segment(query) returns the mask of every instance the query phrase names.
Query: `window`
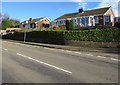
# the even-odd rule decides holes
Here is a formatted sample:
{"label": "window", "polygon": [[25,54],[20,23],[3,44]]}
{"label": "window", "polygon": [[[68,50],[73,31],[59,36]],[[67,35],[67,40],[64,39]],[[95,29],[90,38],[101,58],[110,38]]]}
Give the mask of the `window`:
{"label": "window", "polygon": [[89,20],[87,16],[85,19],[85,26],[88,26]]}
{"label": "window", "polygon": [[62,24],[62,21],[60,21],[60,24]]}
{"label": "window", "polygon": [[99,23],[99,20],[97,15],[95,18],[95,23]]}
{"label": "window", "polygon": [[109,16],[105,16],[105,20],[106,22],[110,22],[110,16],[108,15]]}
{"label": "window", "polygon": [[85,25],[85,18],[82,18],[82,24]]}
{"label": "window", "polygon": [[120,18],[118,18],[118,22],[120,22]]}
{"label": "window", "polygon": [[77,18],[77,21],[79,25],[80,23],[80,18]]}

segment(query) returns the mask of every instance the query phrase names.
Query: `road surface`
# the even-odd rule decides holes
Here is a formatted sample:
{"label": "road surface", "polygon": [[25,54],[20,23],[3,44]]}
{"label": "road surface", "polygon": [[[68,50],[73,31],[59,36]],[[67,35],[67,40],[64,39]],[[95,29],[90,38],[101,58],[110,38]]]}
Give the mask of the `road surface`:
{"label": "road surface", "polygon": [[36,46],[29,45],[12,42],[4,41],[2,41],[2,47],[0,47],[2,50],[2,82],[5,83],[118,83],[118,62],[120,62],[118,59],[118,55],[116,54],[99,53],[91,52],[81,52],[73,51],[58,49],[49,48]]}

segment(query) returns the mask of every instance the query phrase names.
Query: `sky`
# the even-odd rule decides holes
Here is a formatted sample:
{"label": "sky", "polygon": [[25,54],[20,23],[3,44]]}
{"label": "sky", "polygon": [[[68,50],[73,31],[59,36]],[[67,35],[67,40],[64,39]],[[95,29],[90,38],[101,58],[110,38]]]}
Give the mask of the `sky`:
{"label": "sky", "polygon": [[36,18],[47,17],[52,20],[53,20],[58,17],[64,14],[69,13],[77,12],[80,7],[84,8],[84,10],[89,10],[99,8],[105,7],[112,6],[113,9],[116,16],[118,16],[118,2],[105,2],[105,0],[104,0],[101,2],[86,2],[82,0],[83,1],[79,0],[80,1],[76,0],[72,0],[71,2],[15,2],[11,1],[11,2],[6,1],[2,2],[2,14],[8,14],[11,18],[15,19],[19,19],[21,21],[28,20],[30,18],[34,18],[32,19]]}

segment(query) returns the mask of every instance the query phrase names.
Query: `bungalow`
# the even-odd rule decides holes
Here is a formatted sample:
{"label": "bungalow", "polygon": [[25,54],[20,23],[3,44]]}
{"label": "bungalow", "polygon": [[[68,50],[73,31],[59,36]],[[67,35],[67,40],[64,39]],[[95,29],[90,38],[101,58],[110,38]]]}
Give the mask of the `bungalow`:
{"label": "bungalow", "polygon": [[115,23],[118,22],[120,22],[120,15],[119,17],[115,17]]}
{"label": "bungalow", "polygon": [[49,18],[45,17],[41,18],[39,18],[35,19],[29,18],[29,20],[24,21],[20,23],[20,24],[15,26],[15,28],[26,28],[24,27],[29,28],[42,28],[40,27],[48,28],[51,21]]}
{"label": "bungalow", "polygon": [[104,25],[109,25],[114,26],[114,18],[115,16],[113,11],[111,7],[104,7],[106,8],[102,8],[90,10],[84,11],[81,7],[81,9],[78,10],[80,11],[73,13],[65,14],[59,17],[53,21],[52,21],[50,25],[53,27],[54,26],[65,25],[66,20],[68,19],[72,19],[74,22],[74,26],[89,26]]}

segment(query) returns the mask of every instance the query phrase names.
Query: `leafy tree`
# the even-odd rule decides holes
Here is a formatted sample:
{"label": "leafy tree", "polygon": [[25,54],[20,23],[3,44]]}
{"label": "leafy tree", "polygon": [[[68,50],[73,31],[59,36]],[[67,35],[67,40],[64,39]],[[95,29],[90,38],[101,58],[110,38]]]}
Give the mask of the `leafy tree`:
{"label": "leafy tree", "polygon": [[5,30],[6,28],[13,27],[14,26],[14,22],[9,20],[3,20],[2,23],[2,30]]}
{"label": "leafy tree", "polygon": [[14,25],[16,25],[20,24],[20,21],[16,19],[11,19],[9,20],[14,22]]}
{"label": "leafy tree", "polygon": [[7,13],[5,14],[0,13],[0,30],[5,30],[7,28],[12,27],[16,25],[20,24],[20,21],[16,19],[11,19],[9,15]]}

